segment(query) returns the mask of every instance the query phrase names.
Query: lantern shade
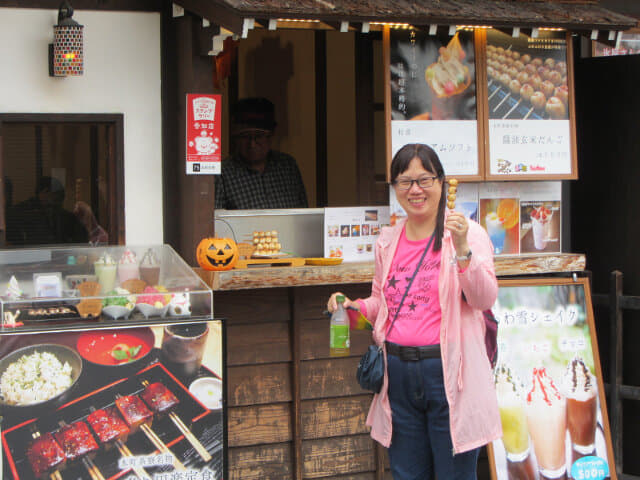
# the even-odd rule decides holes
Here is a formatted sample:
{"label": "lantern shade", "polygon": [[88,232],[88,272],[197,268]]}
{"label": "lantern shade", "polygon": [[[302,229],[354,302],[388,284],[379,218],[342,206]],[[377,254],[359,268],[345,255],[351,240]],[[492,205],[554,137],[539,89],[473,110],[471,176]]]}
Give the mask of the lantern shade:
{"label": "lantern shade", "polygon": [[84,26],[79,24],[70,17],[73,15],[73,10],[68,2],[64,2],[60,8],[58,19],[58,24],[54,26],[54,43],[50,45],[49,56],[49,64],[50,75],[57,77],[74,76],[78,76],[83,74],[83,32]]}

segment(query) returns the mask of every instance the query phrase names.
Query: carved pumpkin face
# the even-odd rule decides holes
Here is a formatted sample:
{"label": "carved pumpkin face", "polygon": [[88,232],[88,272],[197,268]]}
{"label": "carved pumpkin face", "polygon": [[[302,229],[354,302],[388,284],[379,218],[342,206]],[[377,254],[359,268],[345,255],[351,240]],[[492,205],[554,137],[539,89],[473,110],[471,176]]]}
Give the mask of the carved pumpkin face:
{"label": "carved pumpkin face", "polygon": [[235,241],[229,238],[210,238],[203,238],[198,245],[196,255],[198,263],[204,270],[216,271],[229,270],[233,268],[238,259],[238,250]]}

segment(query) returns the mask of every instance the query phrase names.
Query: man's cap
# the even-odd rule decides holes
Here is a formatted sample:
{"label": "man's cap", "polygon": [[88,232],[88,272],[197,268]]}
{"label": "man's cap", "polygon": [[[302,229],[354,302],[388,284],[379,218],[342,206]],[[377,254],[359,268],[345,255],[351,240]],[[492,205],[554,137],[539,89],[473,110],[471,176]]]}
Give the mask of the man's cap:
{"label": "man's cap", "polygon": [[259,130],[272,132],[277,124],[275,120],[275,111],[274,104],[266,98],[257,97],[255,98],[247,98],[239,100],[232,108],[231,119],[231,133],[235,135],[245,132]]}

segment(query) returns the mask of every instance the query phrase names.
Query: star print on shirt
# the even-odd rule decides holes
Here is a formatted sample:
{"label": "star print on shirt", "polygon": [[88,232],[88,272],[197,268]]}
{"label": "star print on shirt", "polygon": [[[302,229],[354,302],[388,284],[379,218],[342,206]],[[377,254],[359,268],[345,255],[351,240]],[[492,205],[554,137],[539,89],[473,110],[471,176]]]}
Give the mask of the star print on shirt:
{"label": "star print on shirt", "polygon": [[396,288],[396,285],[398,281],[397,278],[396,280],[394,275],[393,277],[389,278],[388,283],[389,287],[392,288]]}
{"label": "star print on shirt", "polygon": [[408,305],[410,306],[408,306],[411,311],[415,311],[415,310],[417,306],[417,304],[415,304],[412,300],[411,304]]}

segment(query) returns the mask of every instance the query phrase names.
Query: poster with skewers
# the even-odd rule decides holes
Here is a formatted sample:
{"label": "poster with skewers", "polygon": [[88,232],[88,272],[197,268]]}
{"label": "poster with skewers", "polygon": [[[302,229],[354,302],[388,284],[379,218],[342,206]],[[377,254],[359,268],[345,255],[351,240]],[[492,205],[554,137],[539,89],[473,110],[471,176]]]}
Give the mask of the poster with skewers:
{"label": "poster with skewers", "polygon": [[574,173],[572,154],[572,138],[570,122],[571,103],[570,98],[567,41],[565,32],[542,31],[536,39],[522,34],[516,38],[489,28],[487,32],[486,55],[490,165],[490,175],[541,176],[571,177]]}
{"label": "poster with skewers", "polygon": [[4,462],[1,479],[10,480],[39,479],[55,480],[72,479],[108,480],[129,479],[167,480],[178,478],[197,480],[223,479],[224,454],[223,425],[223,325],[219,320],[205,322],[172,324],[114,329],[70,331],[0,336],[0,417],[2,421],[1,440]]}
{"label": "poster with skewers", "polygon": [[524,280],[500,280],[497,300],[492,310],[498,322],[498,355],[494,375],[503,436],[489,445],[488,453],[494,480],[521,480],[616,479],[609,426],[588,279],[539,278]]}
{"label": "poster with skewers", "polygon": [[424,143],[430,145],[438,154],[448,175],[471,176],[479,174],[474,36],[473,32],[461,30],[452,35],[444,34],[430,35],[422,30],[392,30],[389,35],[389,72],[391,103],[391,155],[408,143]]}

